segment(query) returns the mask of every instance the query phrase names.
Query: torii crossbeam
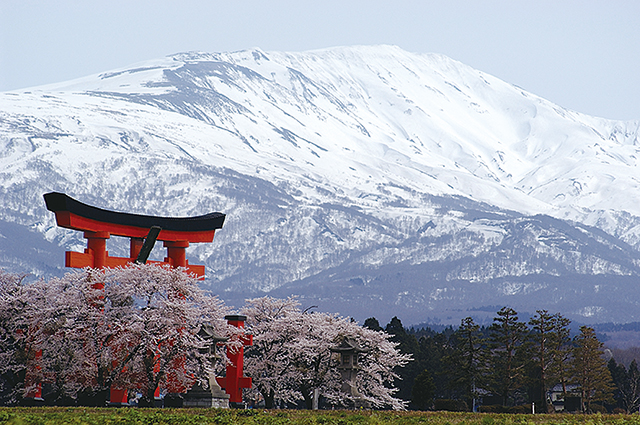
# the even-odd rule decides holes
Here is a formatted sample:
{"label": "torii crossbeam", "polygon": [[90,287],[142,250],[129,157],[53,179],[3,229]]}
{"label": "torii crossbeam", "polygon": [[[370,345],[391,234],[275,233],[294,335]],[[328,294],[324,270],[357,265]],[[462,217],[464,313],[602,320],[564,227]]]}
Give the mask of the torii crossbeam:
{"label": "torii crossbeam", "polygon": [[[216,211],[202,216],[174,218],[132,214],[105,210],[82,203],[62,193],[52,192],[44,195],[47,209],[55,213],[58,226],[84,232],[84,236],[87,240],[87,247],[83,253],[70,251],[65,252],[65,266],[76,268],[92,267],[97,268],[122,266],[135,261],[151,228],[160,228],[157,240],[163,241],[168,252],[164,262],[152,261],[150,263],[167,264],[173,267],[184,267],[203,280],[205,273],[205,266],[189,264],[186,258],[186,249],[190,243],[212,242],[216,229],[222,228],[226,215]],[[106,241],[112,235],[130,237],[130,257],[110,257],[106,248]]]}

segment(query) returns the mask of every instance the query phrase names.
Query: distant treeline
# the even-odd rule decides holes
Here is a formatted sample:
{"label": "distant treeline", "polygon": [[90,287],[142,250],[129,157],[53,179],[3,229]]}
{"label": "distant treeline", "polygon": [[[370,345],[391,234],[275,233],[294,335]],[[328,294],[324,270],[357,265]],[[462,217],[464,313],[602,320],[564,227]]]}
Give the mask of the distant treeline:
{"label": "distant treeline", "polygon": [[[615,323],[610,322],[606,323],[601,323],[590,325],[597,333],[625,331],[631,331],[640,332],[640,322],[620,323]],[[439,324],[435,323],[427,323],[425,322],[407,327],[407,332],[412,333],[419,337],[425,333],[442,332],[448,329],[455,330],[457,326]],[[573,322],[571,328],[573,333],[577,334],[581,325]],[[477,311],[489,311],[489,307],[478,308]],[[496,311],[500,309],[500,307],[498,307],[491,311]],[[600,340],[606,340],[606,337],[602,336]]]}
{"label": "distant treeline", "polygon": [[[396,316],[383,328],[375,318],[366,319],[364,326],[379,330],[384,329],[399,346],[401,352],[412,355],[414,360],[397,372],[402,376],[394,384],[399,390],[398,397],[411,402],[410,407],[415,409],[444,408],[448,410],[465,410],[504,411],[531,410],[531,403],[535,403],[537,412],[555,412],[551,397],[552,389],[579,400],[578,409],[584,411],[637,411],[640,404],[640,378],[635,361],[618,364],[611,356],[611,350],[604,355],[603,344],[598,338],[593,327],[582,326],[576,331],[570,320],[559,314],[552,314],[540,309],[526,322],[519,320],[517,311],[504,306],[496,314],[490,326],[480,326],[470,317],[463,319],[459,327],[436,325],[419,325],[406,329]],[[597,325],[600,332],[616,330],[640,330],[640,322],[626,325]]]}
{"label": "distant treeline", "polygon": [[598,332],[606,332],[629,331],[635,331],[640,332],[640,322],[632,322],[630,323],[620,324],[614,323],[610,323],[596,324],[592,327]]}

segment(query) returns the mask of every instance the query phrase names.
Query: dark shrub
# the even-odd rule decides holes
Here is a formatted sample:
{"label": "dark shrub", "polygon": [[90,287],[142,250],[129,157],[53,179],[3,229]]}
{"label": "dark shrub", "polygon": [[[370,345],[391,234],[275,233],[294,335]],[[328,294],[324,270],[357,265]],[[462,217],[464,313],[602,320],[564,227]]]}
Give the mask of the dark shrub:
{"label": "dark shrub", "polygon": [[608,413],[606,408],[604,406],[596,404],[591,404],[590,408],[592,413]]}
{"label": "dark shrub", "polygon": [[524,405],[520,405],[507,408],[506,411],[507,413],[518,414],[524,414],[531,413],[532,409],[530,404],[526,404]]}
{"label": "dark shrub", "polygon": [[466,402],[458,400],[446,399],[434,399],[434,410],[439,411],[468,411],[468,407]]}
{"label": "dark shrub", "polygon": [[505,408],[501,405],[497,404],[493,405],[483,405],[479,407],[479,412],[486,413],[503,413],[505,412]]}

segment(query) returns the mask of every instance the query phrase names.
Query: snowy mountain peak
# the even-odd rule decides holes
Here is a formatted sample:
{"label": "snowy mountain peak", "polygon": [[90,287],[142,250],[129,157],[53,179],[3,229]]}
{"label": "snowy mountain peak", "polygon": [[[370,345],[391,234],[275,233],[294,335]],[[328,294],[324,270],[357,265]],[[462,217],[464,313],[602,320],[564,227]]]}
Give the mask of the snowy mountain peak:
{"label": "snowy mountain peak", "polygon": [[[80,248],[80,237],[56,228],[40,199],[43,192],[58,191],[95,206],[136,213],[184,216],[223,210],[230,218],[212,246],[193,247],[193,253],[208,265],[210,284],[224,291],[267,291],[326,275],[371,282],[375,270],[407,262],[411,267],[444,262],[457,270],[435,276],[434,281],[462,280],[487,282],[510,275],[531,276],[546,272],[543,263],[561,273],[611,273],[622,276],[636,275],[635,247],[640,246],[639,121],[610,121],[572,112],[485,73],[439,54],[413,54],[394,46],[354,46],[293,53],[250,50],[228,53],[185,52],[68,82],[0,94],[0,209],[4,222],[33,227],[58,245]],[[538,260],[514,260],[514,235],[525,237]],[[581,230],[557,235],[561,226],[538,218],[524,219],[539,214],[582,224]],[[487,263],[474,270],[459,263],[485,255]],[[620,249],[627,254],[625,263],[604,252]],[[595,229],[616,240],[610,242]]]}

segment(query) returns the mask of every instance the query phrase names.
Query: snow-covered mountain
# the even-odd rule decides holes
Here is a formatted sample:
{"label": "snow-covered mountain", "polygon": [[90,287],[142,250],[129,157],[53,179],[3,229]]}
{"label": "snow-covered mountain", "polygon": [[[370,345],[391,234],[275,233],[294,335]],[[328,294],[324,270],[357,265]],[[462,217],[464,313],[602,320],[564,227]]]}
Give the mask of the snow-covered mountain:
{"label": "snow-covered mountain", "polygon": [[[281,296],[299,293],[304,303],[358,318],[377,316],[382,322],[396,314],[408,323],[432,320],[455,323],[469,314],[481,319],[507,303],[524,312],[544,308],[584,321],[640,321],[636,299],[640,299],[640,121],[610,121],[569,111],[521,89],[441,55],[408,53],[394,46],[360,46],[295,53],[248,51],[229,53],[184,53],[73,81],[0,94],[0,265],[10,270],[44,274],[62,273],[63,250],[82,250],[85,244],[80,233],[57,228],[52,214],[45,209],[42,193],[61,191],[83,202],[116,211],[173,216],[191,216],[221,210],[228,218],[212,244],[191,245],[189,262],[207,264],[206,286],[231,303],[266,293]],[[128,246],[126,240],[113,237],[107,247],[113,255],[124,255]]]}

